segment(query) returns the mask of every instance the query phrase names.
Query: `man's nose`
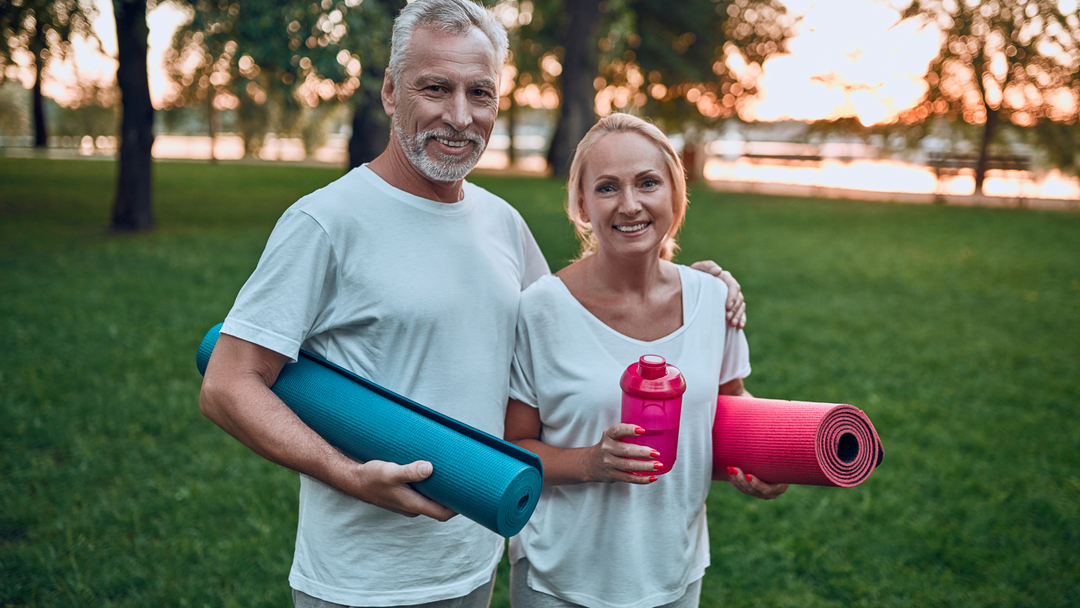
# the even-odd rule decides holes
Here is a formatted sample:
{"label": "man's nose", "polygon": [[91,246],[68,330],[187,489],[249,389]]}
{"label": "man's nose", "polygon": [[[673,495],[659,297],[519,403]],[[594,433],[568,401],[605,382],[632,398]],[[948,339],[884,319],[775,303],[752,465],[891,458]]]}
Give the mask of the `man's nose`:
{"label": "man's nose", "polygon": [[452,94],[448,99],[444,107],[443,120],[447,125],[459,131],[463,131],[472,124],[472,118],[466,92],[459,89]]}

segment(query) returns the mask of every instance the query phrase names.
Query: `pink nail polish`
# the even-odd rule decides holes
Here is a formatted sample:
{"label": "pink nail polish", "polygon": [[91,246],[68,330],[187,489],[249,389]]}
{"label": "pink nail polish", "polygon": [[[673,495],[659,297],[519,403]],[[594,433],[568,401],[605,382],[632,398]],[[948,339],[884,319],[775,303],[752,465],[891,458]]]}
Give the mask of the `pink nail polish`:
{"label": "pink nail polish", "polygon": [[727,467],[727,472],[729,476],[734,476],[737,474],[737,470],[733,467]]}
{"label": "pink nail polish", "polygon": [[753,480],[752,476],[748,475],[746,475],[746,479],[751,482],[753,482]]}
{"label": "pink nail polish", "polygon": [[652,450],[650,453],[650,456],[654,458],[658,458],[660,456],[660,452],[656,450]]}
{"label": "pink nail polish", "polygon": [[650,482],[655,482],[658,478],[655,476],[650,476],[649,479]]}
{"label": "pink nail polish", "polygon": [[636,427],[634,432],[639,435],[640,435],[645,433],[645,429],[638,427],[637,429]]}
{"label": "pink nail polish", "polygon": [[654,462],[654,469],[659,469],[663,468],[664,464],[661,462]]}

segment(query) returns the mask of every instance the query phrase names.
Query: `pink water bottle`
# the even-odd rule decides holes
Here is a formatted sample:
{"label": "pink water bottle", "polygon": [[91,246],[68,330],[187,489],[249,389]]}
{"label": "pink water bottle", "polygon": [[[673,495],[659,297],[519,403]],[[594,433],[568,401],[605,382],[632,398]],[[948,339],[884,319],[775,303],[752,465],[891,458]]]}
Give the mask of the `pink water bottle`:
{"label": "pink water bottle", "polygon": [[685,379],[678,368],[669,364],[660,355],[642,355],[639,360],[628,367],[622,376],[620,384],[623,392],[621,422],[634,424],[644,429],[645,434],[623,438],[623,442],[651,447],[661,453],[655,460],[663,463],[664,467],[658,471],[634,474],[651,475],[660,475],[670,471],[676,461],[682,401],[682,396],[686,389]]}

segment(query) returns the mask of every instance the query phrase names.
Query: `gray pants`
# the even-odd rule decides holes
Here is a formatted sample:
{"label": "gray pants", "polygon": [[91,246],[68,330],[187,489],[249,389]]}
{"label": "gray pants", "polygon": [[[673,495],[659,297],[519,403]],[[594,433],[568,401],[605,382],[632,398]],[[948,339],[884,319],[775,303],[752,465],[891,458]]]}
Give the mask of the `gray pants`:
{"label": "gray pants", "polygon": [[[398,607],[395,608],[488,608],[491,599],[495,578],[494,572],[490,581],[466,595],[461,597],[449,599]],[[297,590],[293,588],[292,593],[295,608],[357,608],[329,602],[316,598]]]}
{"label": "gray pants", "polygon": [[[512,608],[583,608],[578,604],[572,603],[551,595],[530,588],[527,581],[529,565],[527,559],[522,559],[511,567],[510,595]],[[698,579],[688,586],[683,596],[669,603],[656,608],[697,608],[699,603],[702,579]]]}

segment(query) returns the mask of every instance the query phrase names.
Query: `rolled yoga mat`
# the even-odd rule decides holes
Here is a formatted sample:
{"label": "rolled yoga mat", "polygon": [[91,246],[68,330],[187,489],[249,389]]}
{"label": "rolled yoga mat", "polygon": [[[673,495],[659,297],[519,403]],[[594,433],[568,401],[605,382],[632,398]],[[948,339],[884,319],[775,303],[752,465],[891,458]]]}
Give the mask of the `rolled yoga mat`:
{"label": "rolled yoga mat", "polygon": [[[314,354],[301,350],[297,361],[284,366],[271,390],[296,413],[301,420],[339,450],[360,461],[378,460],[403,464],[425,459],[433,464],[433,473],[425,480],[410,484],[418,492],[505,537],[516,535],[529,519],[539,499],[542,485],[542,467],[539,456],[432,410],[377,385]],[[200,373],[205,374],[207,363],[219,336],[220,323],[207,333],[198,349],[196,361]]]}
{"label": "rolled yoga mat", "polygon": [[869,418],[859,409],[850,405],[719,396],[713,431],[713,480],[729,480],[726,467],[735,467],[768,483],[853,487],[866,480],[884,458],[881,442]]}

